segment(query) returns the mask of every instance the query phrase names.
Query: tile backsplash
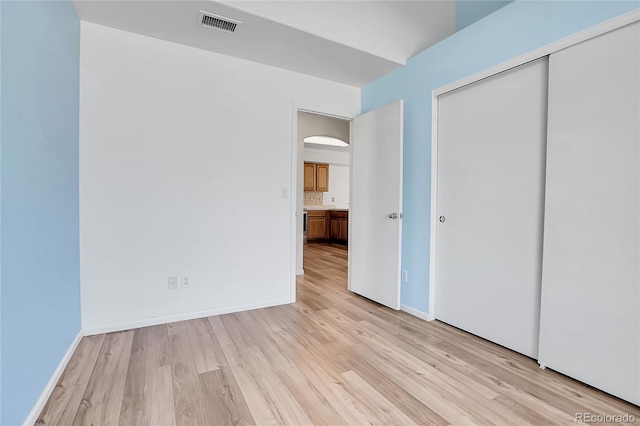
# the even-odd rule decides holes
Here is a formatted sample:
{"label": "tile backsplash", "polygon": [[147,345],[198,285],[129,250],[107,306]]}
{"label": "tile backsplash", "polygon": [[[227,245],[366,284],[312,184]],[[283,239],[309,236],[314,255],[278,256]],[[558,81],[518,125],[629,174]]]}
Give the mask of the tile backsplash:
{"label": "tile backsplash", "polygon": [[315,191],[304,191],[304,205],[323,205],[323,192]]}

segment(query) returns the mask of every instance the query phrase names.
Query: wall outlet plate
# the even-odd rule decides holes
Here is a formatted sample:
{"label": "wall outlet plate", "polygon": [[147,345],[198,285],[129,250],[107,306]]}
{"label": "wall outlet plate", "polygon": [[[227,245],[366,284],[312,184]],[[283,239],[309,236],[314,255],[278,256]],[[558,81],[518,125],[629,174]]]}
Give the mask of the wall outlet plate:
{"label": "wall outlet plate", "polygon": [[171,290],[177,289],[178,287],[178,277],[176,276],[169,276],[168,281],[168,288]]}
{"label": "wall outlet plate", "polygon": [[182,276],[182,285],[181,283],[182,288],[188,288],[190,287],[190,283],[189,278],[188,276]]}

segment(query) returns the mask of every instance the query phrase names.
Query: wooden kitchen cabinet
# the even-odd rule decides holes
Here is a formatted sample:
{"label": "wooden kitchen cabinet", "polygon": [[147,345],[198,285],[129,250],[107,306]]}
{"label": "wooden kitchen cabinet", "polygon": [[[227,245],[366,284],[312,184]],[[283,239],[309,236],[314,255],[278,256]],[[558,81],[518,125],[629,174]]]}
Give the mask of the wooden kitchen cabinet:
{"label": "wooden kitchen cabinet", "polygon": [[316,164],[316,191],[327,192],[329,189],[329,164]]}
{"label": "wooden kitchen cabinet", "polygon": [[329,189],[329,164],[319,163],[312,163],[304,162],[304,191],[314,191],[327,192]]}
{"label": "wooden kitchen cabinet", "polygon": [[329,213],[325,210],[309,210],[307,213],[307,241],[318,240],[325,240],[329,238]]}
{"label": "wooden kitchen cabinet", "polygon": [[338,240],[346,243],[348,240],[348,219],[344,218],[346,219],[340,219],[339,222],[340,223]]}
{"label": "wooden kitchen cabinet", "polygon": [[316,165],[313,163],[308,163],[304,162],[304,191],[316,191]]}
{"label": "wooden kitchen cabinet", "polygon": [[330,239],[334,242],[338,243],[347,244],[348,240],[348,211],[330,211]]}

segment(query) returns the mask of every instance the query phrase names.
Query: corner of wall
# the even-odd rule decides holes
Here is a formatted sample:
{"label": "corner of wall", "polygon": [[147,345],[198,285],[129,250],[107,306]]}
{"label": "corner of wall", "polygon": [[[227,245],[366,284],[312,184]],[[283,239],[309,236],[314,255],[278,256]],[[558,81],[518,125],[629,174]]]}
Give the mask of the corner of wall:
{"label": "corner of wall", "polygon": [[458,31],[476,22],[512,2],[514,0],[456,0],[455,4],[456,26],[455,30]]}
{"label": "corner of wall", "polygon": [[81,329],[77,334],[69,347],[66,351],[61,360],[46,385],[43,391],[24,421],[22,426],[30,426],[35,424],[40,414],[44,408],[48,400],[52,395],[58,382],[84,335]]}

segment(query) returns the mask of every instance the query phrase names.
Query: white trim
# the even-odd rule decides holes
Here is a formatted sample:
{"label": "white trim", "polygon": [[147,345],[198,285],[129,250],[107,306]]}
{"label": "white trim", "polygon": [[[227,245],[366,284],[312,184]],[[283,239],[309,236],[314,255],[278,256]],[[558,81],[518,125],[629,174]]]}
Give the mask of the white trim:
{"label": "white trim", "polygon": [[[351,147],[349,151],[349,207],[351,210],[353,203],[352,201],[353,197],[353,151]],[[351,269],[352,261],[352,248],[348,246],[347,255],[347,290],[352,292],[352,267]],[[352,215],[348,213],[347,222],[347,228],[348,232],[347,239],[348,243],[352,241]],[[349,134],[350,146],[353,142],[353,118],[349,128]],[[362,114],[362,110],[360,108],[360,115]]]}
{"label": "white trim", "polygon": [[400,306],[400,310],[414,316],[427,321],[431,321],[435,319],[430,315],[430,314],[411,307],[407,305],[401,304]]}
{"label": "white trim", "polygon": [[23,426],[33,426],[50,397],[57,383],[78,346],[83,336],[83,330],[80,330],[75,337],[44,389],[36,403],[28,415],[23,424]]}
{"label": "white trim", "polygon": [[301,104],[297,104],[297,111],[302,112],[319,115],[343,120],[350,121],[358,115],[352,116],[351,114],[335,113],[331,113],[321,108],[315,108],[307,105],[303,107]]}
{"label": "white trim", "polygon": [[606,21],[602,23],[559,40],[504,62],[441,87],[434,90],[432,95],[435,97],[491,76],[551,54],[627,25],[640,20],[640,8],[638,8],[619,16]]}
{"label": "white trim", "polygon": [[[291,177],[289,195],[290,193],[290,217],[293,219],[290,224],[290,268],[291,272],[290,287],[290,296],[289,303],[296,303],[296,287],[298,271],[297,257],[298,237],[297,227],[299,219],[298,218],[298,163],[302,153],[298,152],[298,143],[297,136],[298,130],[297,121],[298,109],[294,103],[292,106],[291,127],[292,131],[291,140]],[[303,265],[299,265],[301,271]]]}
{"label": "white trim", "polygon": [[432,121],[431,166],[431,207],[430,230],[430,257],[428,301],[429,309],[431,320],[435,319],[436,277],[437,220],[437,206],[438,164],[437,160],[438,156],[437,144],[438,126],[438,101],[435,95],[432,98]]}
{"label": "white trim", "polygon": [[89,327],[84,329],[84,335],[87,336],[139,328],[143,327],[201,318],[212,316],[263,308],[282,305],[290,303],[289,298],[265,302],[222,308],[172,315],[151,318],[142,320],[95,327]]}
{"label": "white trim", "polygon": [[405,114],[404,99],[400,98],[397,102],[400,101],[400,140],[399,171],[399,200],[398,210],[400,218],[398,221],[399,223],[398,250],[397,257],[398,266],[397,285],[397,309],[401,309],[402,275],[402,263],[403,231],[404,227],[402,218],[404,209],[404,199],[403,195],[404,187],[404,132]]}
{"label": "white trim", "polygon": [[640,7],[631,11],[547,45],[502,63],[443,86],[432,91],[432,127],[431,150],[432,155],[431,162],[431,213],[430,246],[429,300],[429,313],[432,319],[436,319],[436,259],[437,225],[437,180],[438,164],[437,160],[438,144],[437,136],[438,104],[438,96],[524,64],[552,54],[590,39],[633,23],[640,20]]}

